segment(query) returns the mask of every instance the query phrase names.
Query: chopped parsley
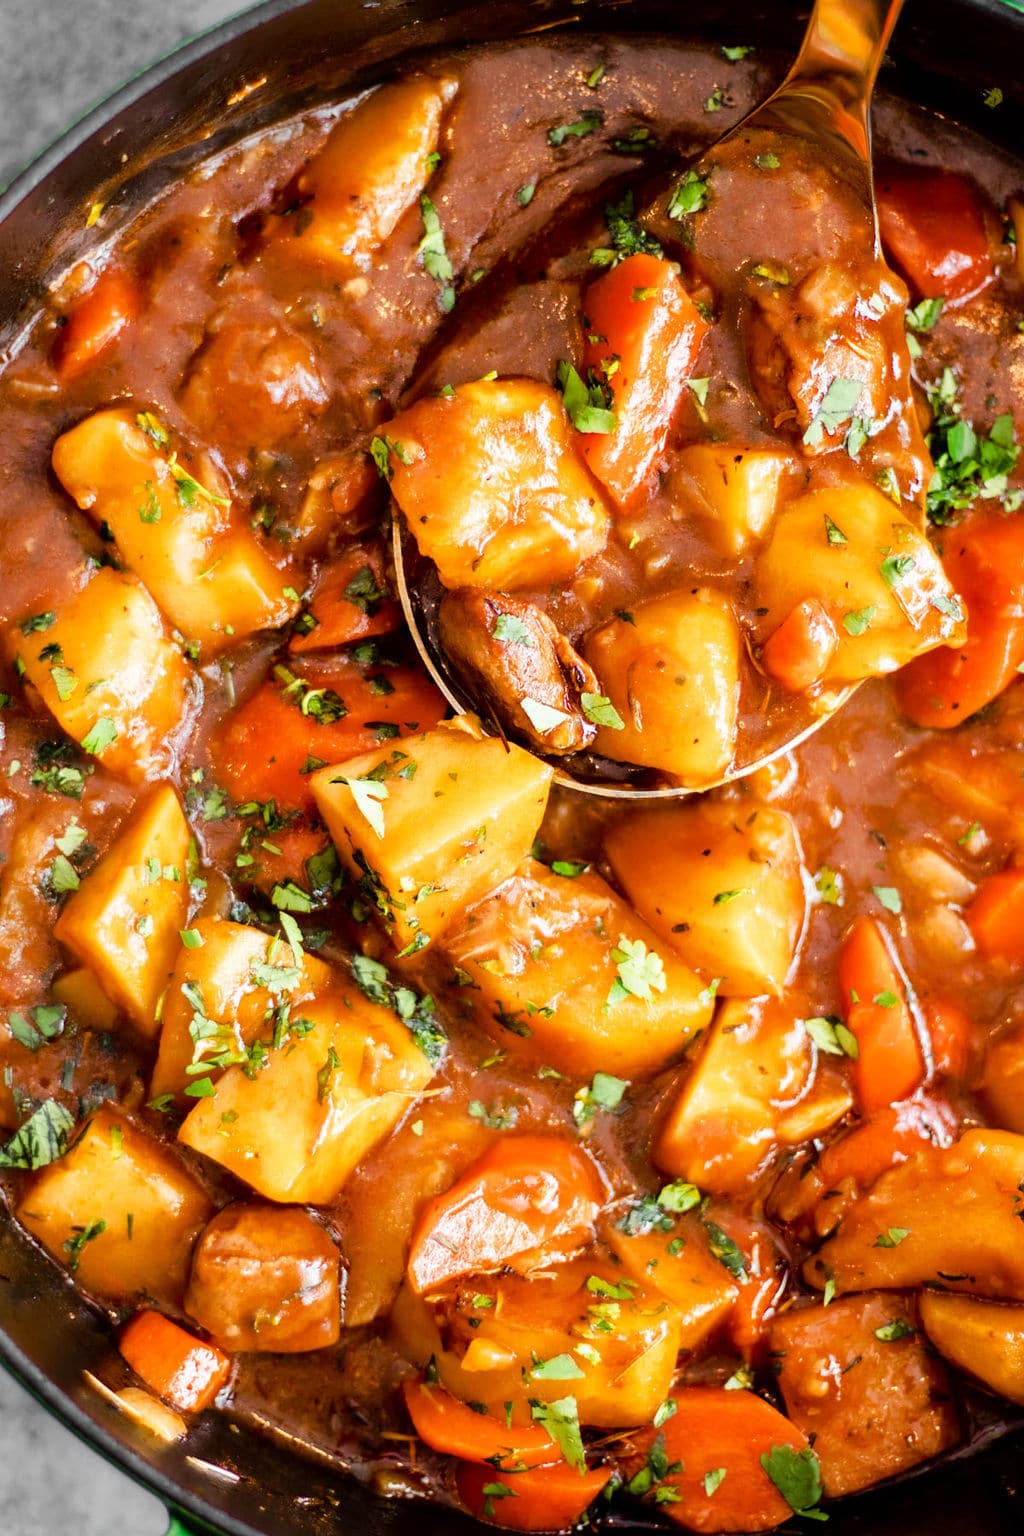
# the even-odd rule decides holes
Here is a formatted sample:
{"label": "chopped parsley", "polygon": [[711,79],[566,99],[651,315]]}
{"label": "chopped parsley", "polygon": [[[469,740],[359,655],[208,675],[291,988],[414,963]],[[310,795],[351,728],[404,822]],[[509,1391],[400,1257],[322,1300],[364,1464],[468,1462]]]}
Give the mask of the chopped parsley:
{"label": "chopped parsley", "polygon": [[841,621],[844,629],[848,635],[855,638],[861,636],[870,628],[877,610],[875,605],[870,605],[860,610],[850,611],[843,615]]}
{"label": "chopped parsley", "polygon": [[760,1456],[760,1464],[778,1491],[794,1513],[806,1518],[825,1521],[828,1516],[817,1507],[822,1496],[822,1488],[818,1458],[809,1445],[798,1451],[787,1445],[778,1445]]}
{"label": "chopped parsley", "polygon": [[563,146],[568,139],[580,139],[588,136],[603,125],[604,118],[601,110],[589,109],[573,122],[557,125],[548,130],[547,141],[550,146],[557,148]]}
{"label": "chopped parsley", "polygon": [[99,718],[81,741],[82,749],[93,756],[99,756],[116,741],[118,734],[118,728],[114,721],[107,718]]}
{"label": "chopped parsley", "polygon": [[571,718],[568,714],[541,701],[527,696],[520,701],[523,711],[535,729],[542,735],[548,734]]}
{"label": "chopped parsley", "polygon": [[597,726],[617,730],[624,730],[624,722],[618,712],[606,696],[584,692],[581,696],[581,705],[586,719]]}
{"label": "chopped parsley", "polygon": [[844,1055],[852,1059],[859,1059],[859,1048],[856,1038],[847,1026],[836,1016],[817,1016],[801,1020],[807,1033],[814,1042],[818,1050],[825,1054],[834,1055]]}
{"label": "chopped parsley", "polygon": [[588,434],[606,434],[616,431],[618,419],[610,408],[609,391],[606,385],[595,382],[584,383],[577,371],[567,360],[559,361],[556,374],[557,385],[562,394],[565,409],[576,430]]}
{"label": "chopped parsley", "polygon": [[596,1072],[589,1087],[580,1088],[573,1098],[573,1117],[578,1126],[586,1125],[601,1111],[609,1112],[618,1108],[629,1085],[629,1081],[601,1072]]}
{"label": "chopped parsley", "polygon": [[389,482],[393,473],[390,460],[391,454],[402,464],[406,466],[411,465],[412,459],[402,442],[382,435],[374,435],[370,443],[370,455],[381,478]]}
{"label": "chopped parsley", "polygon": [[611,248],[600,247],[591,253],[590,262],[596,266],[611,266],[631,255],[639,254],[662,255],[662,248],[659,242],[642,227],[635,215],[635,200],[632,192],[627,190],[619,203],[609,203],[605,205],[605,219],[611,243]]}
{"label": "chopped parsley", "polygon": [[731,1237],[714,1221],[706,1217],[701,1220],[712,1256],[717,1259],[734,1279],[743,1282],[747,1279],[746,1260],[741,1250]]}
{"label": "chopped parsley", "polygon": [[873,1245],[878,1248],[889,1249],[899,1246],[910,1234],[910,1230],[891,1226],[885,1232],[878,1235]]}
{"label": "chopped parsley", "polygon": [[443,230],[434,204],[425,192],[420,198],[420,211],[424,229],[424,234],[417,248],[425,270],[440,286],[439,298],[442,309],[447,313],[453,309],[456,299],[455,290],[452,284],[454,270],[446,249]]}
{"label": "chopped parsley", "polygon": [[502,642],[514,643],[529,649],[535,648],[535,641],[528,626],[519,618],[511,614],[503,613],[496,618],[492,631],[494,638]]}
{"label": "chopped parsley", "polygon": [[647,1002],[653,1001],[653,992],[665,992],[667,985],[662,958],[655,952],[648,950],[643,940],[630,940],[620,934],[618,946],[611,950],[611,959],[616,963],[617,971],[606,1000],[605,1009],[610,1008],[629,995]]}
{"label": "chopped parsley", "polygon": [[915,1330],[911,1324],[903,1317],[898,1317],[874,1330],[875,1337],[882,1342],[888,1343],[914,1336]]}
{"label": "chopped parsley", "polygon": [[902,911],[902,900],[899,890],[894,887],[872,886],[872,892],[884,908],[895,915],[900,915]]}
{"label": "chopped parsley", "polygon": [[1009,476],[1016,468],[1020,452],[1013,417],[1008,413],[998,416],[986,435],[963,419],[957,399],[956,376],[947,368],[936,386],[929,390],[929,403],[934,414],[927,440],[934,464],[934,471],[927,490],[926,504],[929,520],[938,525],[952,525],[960,520],[960,514],[979,500],[995,500],[1008,512],[1018,511],[1024,501],[1024,492],[1009,488]]}
{"label": "chopped parsley", "polygon": [[672,190],[668,205],[668,216],[676,221],[705,210],[708,205],[709,187],[708,177],[701,175],[696,171],[690,168]]}
{"label": "chopped parsley", "polygon": [[343,591],[344,598],[369,617],[373,616],[382,603],[388,596],[387,590],[380,585],[372,568],[368,564],[360,567],[346,585]]}
{"label": "chopped parsley", "polygon": [[582,1440],[576,1399],[570,1396],[548,1402],[530,1401],[532,1420],[541,1425],[559,1446],[566,1461],[581,1474],[585,1469],[585,1455]]}
{"label": "chopped parsley", "polygon": [[808,446],[818,446],[826,435],[833,436],[852,419],[854,412],[863,392],[864,385],[861,379],[837,377],[831,381],[803,436],[803,443]]}
{"label": "chopped parsley", "polygon": [[0,1167],[21,1169],[31,1171],[47,1166],[64,1155],[75,1123],[74,1118],[65,1107],[53,1100],[48,1100],[40,1105],[0,1150]]}

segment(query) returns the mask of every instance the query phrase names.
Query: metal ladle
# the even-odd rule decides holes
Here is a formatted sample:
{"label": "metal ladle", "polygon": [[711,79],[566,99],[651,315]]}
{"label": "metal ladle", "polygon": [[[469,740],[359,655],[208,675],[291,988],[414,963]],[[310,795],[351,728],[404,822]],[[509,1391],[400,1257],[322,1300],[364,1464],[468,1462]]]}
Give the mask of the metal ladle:
{"label": "metal ladle", "polygon": [[[870,108],[879,67],[904,0],[816,0],[798,57],[777,90],[706,151],[701,160],[710,158],[732,139],[764,130],[813,144],[816,154],[853,193],[870,218],[876,259],[880,251],[871,157]],[[629,780],[650,775],[648,771],[588,754],[552,760],[560,783],[595,796],[623,800],[681,797],[746,777],[809,739],[861,686],[855,682],[833,692],[821,712],[811,722],[752,761],[734,765],[717,780],[695,786],[644,787]],[[448,663],[438,637],[437,612],[444,592],[432,564],[420,555],[399,510],[393,506],[393,551],[398,591],[409,631],[432,679],[457,712],[474,711],[480,707]],[[503,735],[502,728],[484,716],[484,725]]]}

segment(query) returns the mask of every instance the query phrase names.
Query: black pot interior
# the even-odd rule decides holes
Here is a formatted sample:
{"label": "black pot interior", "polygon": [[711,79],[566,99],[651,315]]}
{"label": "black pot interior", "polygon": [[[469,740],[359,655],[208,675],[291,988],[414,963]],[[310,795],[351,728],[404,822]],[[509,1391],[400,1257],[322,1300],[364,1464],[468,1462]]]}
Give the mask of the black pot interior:
{"label": "black pot interior", "polygon": [[[0,347],[13,339],[44,278],[90,244],[84,213],[97,198],[121,212],[120,222],[169,181],[176,167],[326,94],[346,94],[392,72],[409,52],[514,36],[558,26],[578,31],[678,33],[790,50],[798,40],[807,11],[776,0],[704,0],[700,7],[673,0],[494,0],[484,8],[471,0],[274,0],[172,57],[83,122],[0,198]],[[204,1528],[237,1536],[453,1536],[479,1527],[448,1510],[408,1501],[382,1501],[356,1482],[211,1414],[195,1428],[185,1445],[160,1450],[100,1401],[82,1378],[113,1358],[108,1322],[78,1297],[59,1270],[8,1223],[0,1223],[0,1358],[64,1421]],[[1024,108],[1024,16],[1012,0],[909,0],[881,83],[1011,147]],[[836,1536],[1017,1536],[1024,1527],[1024,1489],[1017,1486],[1024,1430],[1005,1433],[996,1419],[968,1454],[846,1503],[832,1513],[829,1529]],[[639,1531],[664,1528],[640,1511],[610,1516],[610,1529]],[[983,100],[993,84],[1004,90],[1004,105],[993,111]]]}

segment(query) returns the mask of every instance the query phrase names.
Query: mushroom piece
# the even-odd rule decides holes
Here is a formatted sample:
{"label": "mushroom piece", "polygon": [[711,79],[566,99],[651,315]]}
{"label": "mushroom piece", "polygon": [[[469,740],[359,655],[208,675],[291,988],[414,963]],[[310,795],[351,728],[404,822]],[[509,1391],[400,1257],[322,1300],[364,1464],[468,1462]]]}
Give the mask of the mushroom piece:
{"label": "mushroom piece", "polygon": [[588,749],[595,739],[596,728],[583,711],[583,695],[601,693],[597,677],[547,615],[530,602],[504,594],[463,587],[446,593],[438,613],[439,637],[446,657],[482,708],[489,707],[500,724],[542,754],[564,754]]}

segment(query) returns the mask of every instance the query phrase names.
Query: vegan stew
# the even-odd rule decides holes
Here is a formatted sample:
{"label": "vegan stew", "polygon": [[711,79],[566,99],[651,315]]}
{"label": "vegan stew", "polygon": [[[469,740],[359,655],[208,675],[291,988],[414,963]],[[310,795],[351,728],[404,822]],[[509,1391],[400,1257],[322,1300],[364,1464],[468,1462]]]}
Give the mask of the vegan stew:
{"label": "vegan stew", "polygon": [[[431,58],[358,98],[311,110],[203,161],[122,228],[100,203],[87,210],[91,251],[54,282],[1,369],[0,1156],[6,1212],[110,1318],[112,1349],[94,1389],[159,1439],[185,1438],[204,1411],[225,1412],[396,1495],[436,1498],[510,1530],[562,1530],[615,1504],[702,1532],[762,1532],[971,1442],[980,1404],[1024,1405],[1024,519],[1015,405],[1024,352],[1024,175],[1009,157],[892,99],[878,104],[881,267],[814,166],[741,141],[716,160],[705,148],[769,88],[774,67],[745,47],[574,36]],[[448,652],[481,710],[453,717],[404,632],[389,555],[391,518],[421,557]],[[614,763],[640,787],[709,785],[811,723],[865,683],[816,736],[746,778],[679,801],[604,805],[558,782],[559,758]],[[750,221],[719,219],[727,188],[749,189]]]}

